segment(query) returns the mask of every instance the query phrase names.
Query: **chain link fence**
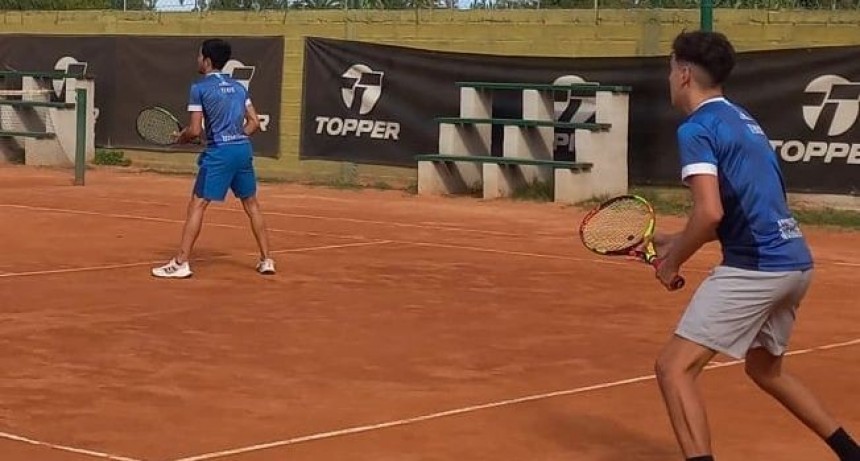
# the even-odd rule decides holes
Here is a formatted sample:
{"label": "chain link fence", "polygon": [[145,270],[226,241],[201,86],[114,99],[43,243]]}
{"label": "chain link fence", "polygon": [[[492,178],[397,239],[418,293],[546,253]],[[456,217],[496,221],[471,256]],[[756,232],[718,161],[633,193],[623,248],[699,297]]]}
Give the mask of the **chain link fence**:
{"label": "chain link fence", "polygon": [[[379,10],[426,9],[435,8],[452,9],[591,9],[596,7],[594,0],[0,0],[0,10],[79,10],[86,9],[175,12],[231,10],[236,11],[284,10],[293,9],[375,9]],[[714,8],[777,10],[860,10],[860,0],[714,0]],[[629,9],[642,8],[697,9],[700,4],[698,0],[597,0],[597,6],[608,9],[615,8]]]}

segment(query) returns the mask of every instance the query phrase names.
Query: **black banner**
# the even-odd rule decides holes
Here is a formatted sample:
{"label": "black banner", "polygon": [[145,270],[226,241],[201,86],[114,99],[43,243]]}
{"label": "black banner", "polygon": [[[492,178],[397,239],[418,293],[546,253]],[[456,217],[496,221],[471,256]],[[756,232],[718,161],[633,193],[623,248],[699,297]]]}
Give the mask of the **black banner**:
{"label": "black banner", "polygon": [[[301,157],[415,167],[413,155],[438,151],[438,127],[433,118],[459,115],[459,81],[546,83],[598,82],[605,85],[628,85],[634,88],[630,96],[629,159],[630,183],[638,185],[677,185],[680,179],[675,130],[684,117],[670,106],[667,57],[570,58],[503,56],[441,52],[330,39],[306,38],[305,47]],[[860,194],[860,46],[738,53],[738,63],[725,91],[728,97],[751,112],[766,131],[779,154],[789,190]],[[575,95],[556,100],[556,116],[561,121],[589,121],[594,109]],[[500,92],[494,99],[493,117],[520,117],[521,108],[520,91]],[[556,159],[575,159],[568,133],[556,129]],[[494,126],[494,140],[500,138],[502,127]]]}
{"label": "black banner", "polygon": [[[68,36],[0,35],[0,67],[4,70],[35,71],[65,70],[69,63],[86,62],[88,74],[95,76],[95,103],[98,113],[95,129],[96,145],[101,147],[136,148],[153,150],[159,148],[145,142],[136,135],[135,122],[138,112],[147,106],[160,105],[170,110],[184,123],[187,119],[187,108],[190,85],[198,78],[196,61],[201,43],[206,37]],[[252,137],[255,153],[262,156],[277,157],[280,151],[279,140],[281,88],[284,47],[282,37],[247,38],[223,37],[232,44],[233,56],[223,70],[247,86],[264,129]],[[62,82],[54,82],[55,91],[61,92]],[[189,146],[181,146],[173,150],[194,150]]]}

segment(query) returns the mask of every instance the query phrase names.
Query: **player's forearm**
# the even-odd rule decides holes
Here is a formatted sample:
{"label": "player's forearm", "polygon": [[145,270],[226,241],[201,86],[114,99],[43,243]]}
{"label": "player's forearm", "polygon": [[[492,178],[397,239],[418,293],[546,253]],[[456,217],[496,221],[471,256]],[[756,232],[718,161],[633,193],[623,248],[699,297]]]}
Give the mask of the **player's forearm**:
{"label": "player's forearm", "polygon": [[672,244],[677,237],[681,235],[681,232],[671,233],[664,233],[658,232],[653,235],[652,240],[653,244],[657,247],[664,247]]}
{"label": "player's forearm", "polygon": [[716,230],[722,217],[714,213],[710,213],[704,210],[700,210],[694,209],[692,214],[685,228],[681,233],[677,235],[672,243],[672,250],[667,258],[678,267],[683,264],[705,244],[717,238]]}
{"label": "player's forearm", "polygon": [[189,143],[196,139],[201,135],[200,131],[192,129],[191,127],[186,127],[180,132],[176,142],[179,144]]}
{"label": "player's forearm", "polygon": [[249,136],[258,131],[260,127],[259,121],[255,113],[246,113],[244,122],[243,131],[246,136]]}
{"label": "player's forearm", "polygon": [[176,140],[177,145],[178,144],[183,144],[188,143],[191,139],[190,134],[189,136],[188,128],[186,128],[181,131],[180,132]]}

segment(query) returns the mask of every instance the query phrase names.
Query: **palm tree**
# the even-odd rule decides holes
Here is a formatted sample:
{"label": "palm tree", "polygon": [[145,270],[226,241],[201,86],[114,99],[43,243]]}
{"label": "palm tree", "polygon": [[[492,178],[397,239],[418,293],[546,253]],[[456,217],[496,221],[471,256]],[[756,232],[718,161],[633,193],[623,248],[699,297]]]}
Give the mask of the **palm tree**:
{"label": "palm tree", "polygon": [[300,9],[341,9],[345,6],[342,0],[297,0],[290,5],[291,8]]}
{"label": "palm tree", "polygon": [[[273,9],[283,9],[287,8],[288,4],[287,0],[192,0],[196,3],[194,10],[198,11],[211,10],[250,10]],[[180,4],[183,4],[185,0],[180,0]]]}

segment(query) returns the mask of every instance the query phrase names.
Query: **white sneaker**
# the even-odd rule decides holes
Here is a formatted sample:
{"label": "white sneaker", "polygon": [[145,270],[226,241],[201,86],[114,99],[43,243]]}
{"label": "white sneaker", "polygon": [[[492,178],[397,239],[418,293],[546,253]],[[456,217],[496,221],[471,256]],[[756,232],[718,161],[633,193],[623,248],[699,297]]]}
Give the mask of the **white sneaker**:
{"label": "white sneaker", "polygon": [[186,278],[191,276],[192,274],[188,261],[181,264],[177,263],[174,257],[171,261],[161,267],[153,268],[151,272],[153,276],[163,278]]}
{"label": "white sneaker", "polygon": [[275,274],[276,270],[275,269],[275,262],[270,258],[266,258],[268,259],[260,260],[257,264],[256,269],[260,274],[267,275]]}

